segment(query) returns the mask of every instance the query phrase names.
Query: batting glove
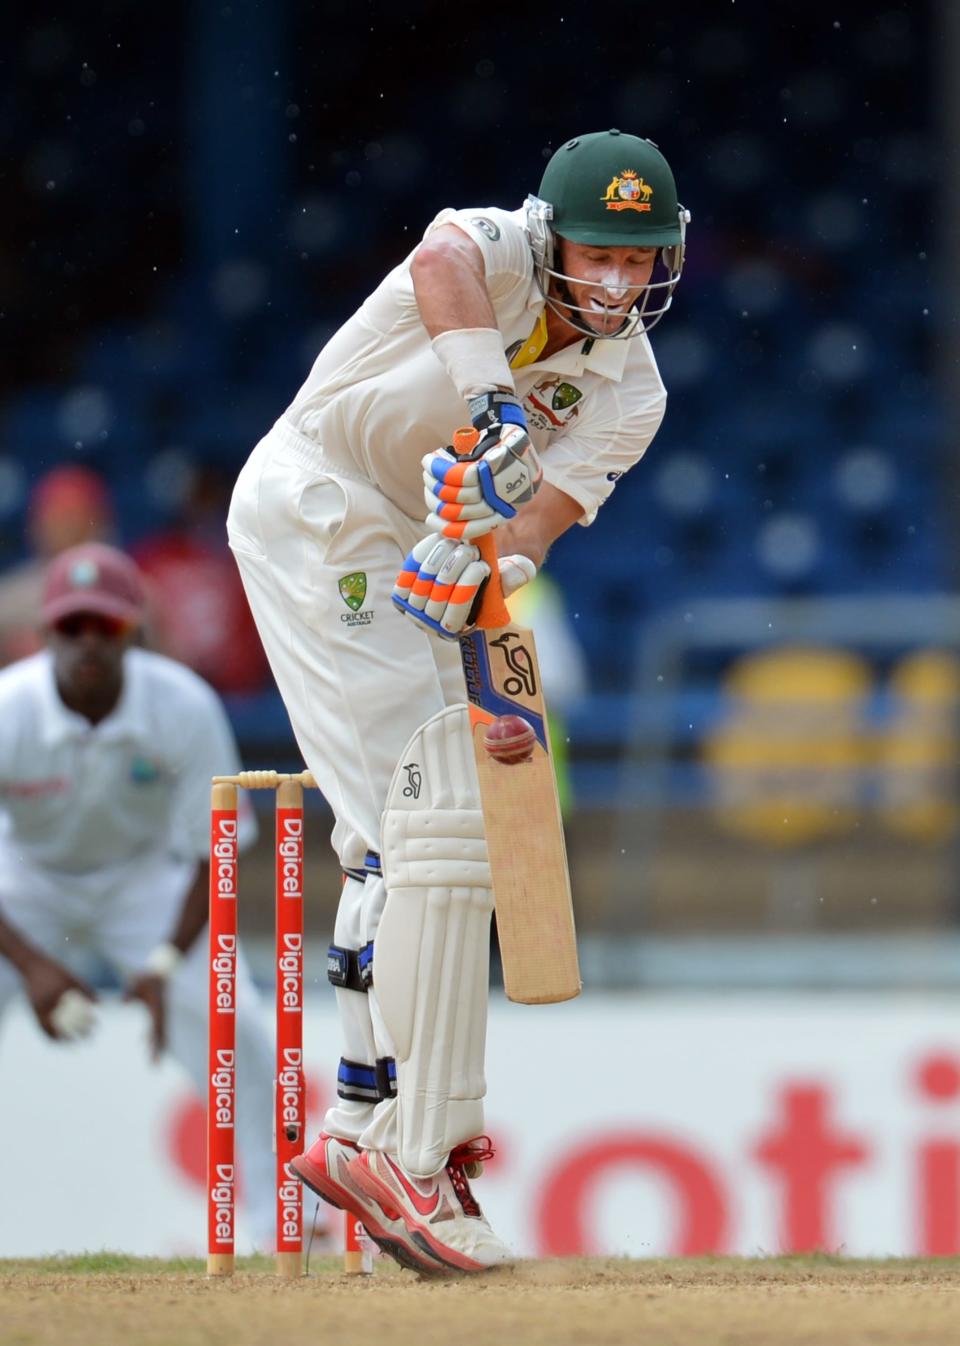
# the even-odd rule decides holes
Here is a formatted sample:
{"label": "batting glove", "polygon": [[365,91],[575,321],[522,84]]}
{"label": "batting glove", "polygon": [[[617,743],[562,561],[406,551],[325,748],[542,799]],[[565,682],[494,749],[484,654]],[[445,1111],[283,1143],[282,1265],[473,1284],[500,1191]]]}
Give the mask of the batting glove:
{"label": "batting glove", "polygon": [[492,389],[468,400],[468,409],[471,422],[481,436],[473,456],[482,456],[500,437],[504,428],[510,425],[517,425],[526,430],[528,425],[522,403],[512,394]]}
{"label": "batting glove", "polygon": [[436,634],[447,639],[456,639],[466,625],[481,585],[490,573],[490,568],[480,557],[478,548],[469,543],[431,535],[418,542],[407,557],[397,580],[392,597],[395,605]]}
{"label": "batting glove", "polygon": [[469,540],[485,534],[516,515],[518,508],[532,499],[542,483],[542,467],[525,429],[516,425],[500,426],[500,433],[478,460],[476,448],[469,459],[458,457],[446,448],[437,450],[423,457],[424,496],[428,508],[427,527],[450,538]]}
{"label": "batting glove", "polygon": [[[469,629],[482,588],[490,573],[489,566],[480,559],[479,550],[469,543],[431,536],[420,541],[406,558],[393,592],[393,601],[396,606],[436,634],[447,639],[455,639]],[[505,597],[510,595],[536,575],[536,565],[526,556],[515,555],[499,558],[498,566]]]}

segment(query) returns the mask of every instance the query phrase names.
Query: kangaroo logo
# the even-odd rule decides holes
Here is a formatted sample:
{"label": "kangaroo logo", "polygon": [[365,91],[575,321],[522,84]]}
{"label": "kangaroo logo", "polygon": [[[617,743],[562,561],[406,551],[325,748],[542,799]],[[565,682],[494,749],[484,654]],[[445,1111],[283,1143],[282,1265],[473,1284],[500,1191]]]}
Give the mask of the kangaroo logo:
{"label": "kangaroo logo", "polygon": [[402,765],[407,774],[407,784],[403,789],[403,798],[419,799],[422,781],[421,771],[418,763],[410,763]]}
{"label": "kangaroo logo", "polygon": [[632,169],[624,169],[620,175],[614,175],[604,194],[600,199],[604,203],[607,210],[620,211],[628,209],[644,212],[651,211],[650,199],[653,194],[653,188]]}
{"label": "kangaroo logo", "polygon": [[516,696],[523,692],[532,697],[538,694],[537,680],[530,652],[514,631],[506,631],[503,635],[490,642],[491,646],[500,649],[509,672],[503,681],[503,690],[507,695]]}

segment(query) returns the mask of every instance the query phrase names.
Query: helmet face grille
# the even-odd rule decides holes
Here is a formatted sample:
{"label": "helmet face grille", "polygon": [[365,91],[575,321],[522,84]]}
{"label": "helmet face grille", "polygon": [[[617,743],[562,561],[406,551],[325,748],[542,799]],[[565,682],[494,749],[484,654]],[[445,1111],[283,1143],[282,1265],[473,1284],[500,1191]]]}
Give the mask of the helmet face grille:
{"label": "helmet face grille", "polygon": [[[596,310],[572,304],[568,288],[569,281],[582,282],[581,278],[567,275],[551,267],[543,266],[541,286],[547,306],[562,317],[577,330],[594,339],[628,339],[651,330],[670,308],[674,291],[682,274],[682,250],[664,248],[658,257],[651,281],[645,286],[620,329],[614,333],[600,334],[586,321],[589,316],[596,317]],[[678,256],[678,268],[673,270],[667,260],[667,252]],[[566,297],[557,297],[556,289],[567,290]],[[556,282],[551,293],[550,280]],[[662,279],[654,279],[659,273]]]}
{"label": "helmet face grille", "polygon": [[[674,291],[681,277],[685,258],[685,235],[690,213],[679,205],[672,232],[678,241],[660,247],[651,277],[618,332],[601,335],[586,320],[596,316],[596,310],[573,304],[569,283],[583,283],[583,278],[566,274],[555,266],[555,236],[551,226],[553,212],[551,204],[530,196],[526,204],[528,233],[534,258],[535,276],[547,307],[559,315],[576,330],[593,339],[628,339],[651,330],[670,308]],[[635,246],[651,246],[649,240]],[[602,244],[596,246],[623,246]]]}

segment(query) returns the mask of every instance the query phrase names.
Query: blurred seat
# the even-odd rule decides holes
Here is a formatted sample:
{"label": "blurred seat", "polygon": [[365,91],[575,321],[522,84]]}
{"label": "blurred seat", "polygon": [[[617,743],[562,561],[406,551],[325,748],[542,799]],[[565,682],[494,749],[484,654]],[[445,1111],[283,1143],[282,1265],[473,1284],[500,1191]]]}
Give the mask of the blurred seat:
{"label": "blurred seat", "polygon": [[958,714],[960,710],[960,656],[950,650],[921,650],[901,658],[890,673],[888,685],[891,701],[890,715],[876,748],[877,810],[890,831],[918,843],[941,844],[955,834],[960,813],[958,797]]}
{"label": "blurred seat", "polygon": [[795,647],[762,651],[739,658],[725,678],[722,689],[728,712],[703,740],[703,760],[709,775],[714,817],[721,828],[745,839],[787,849],[845,833],[855,826],[861,807],[861,779],[865,748],[864,704],[873,682],[868,664],[857,655],[839,650]]}

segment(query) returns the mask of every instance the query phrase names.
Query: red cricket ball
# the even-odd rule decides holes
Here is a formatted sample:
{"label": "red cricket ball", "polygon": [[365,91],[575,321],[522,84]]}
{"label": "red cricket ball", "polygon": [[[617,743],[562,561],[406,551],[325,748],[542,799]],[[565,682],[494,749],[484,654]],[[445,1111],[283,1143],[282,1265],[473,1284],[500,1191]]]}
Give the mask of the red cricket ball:
{"label": "red cricket ball", "polygon": [[532,758],[537,739],[533,726],[520,716],[511,714],[498,717],[487,726],[483,739],[486,750],[498,762],[508,765],[513,765],[528,761]]}

